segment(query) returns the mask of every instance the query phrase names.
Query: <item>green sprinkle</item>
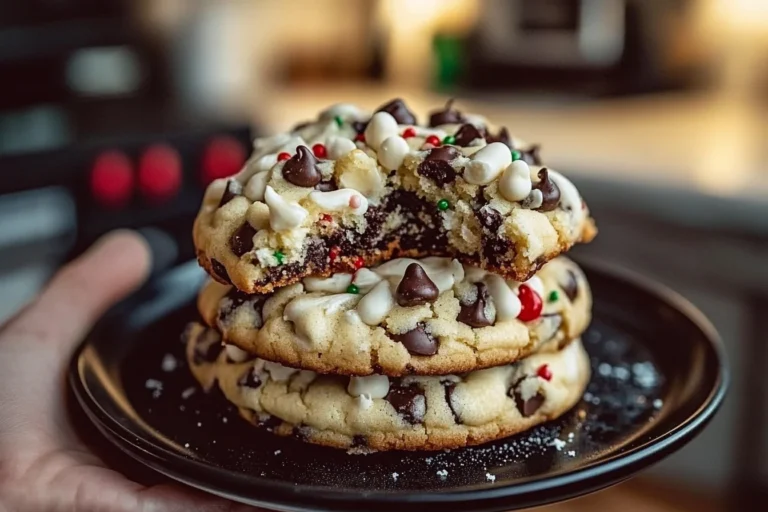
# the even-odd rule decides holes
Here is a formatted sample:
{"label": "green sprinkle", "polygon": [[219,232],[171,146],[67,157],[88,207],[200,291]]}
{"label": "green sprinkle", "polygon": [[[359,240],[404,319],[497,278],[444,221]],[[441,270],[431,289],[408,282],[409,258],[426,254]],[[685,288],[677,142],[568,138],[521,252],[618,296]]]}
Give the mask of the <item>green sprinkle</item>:
{"label": "green sprinkle", "polygon": [[559,296],[558,291],[554,290],[552,291],[551,291],[548,298],[549,302],[557,302],[559,298]]}
{"label": "green sprinkle", "polygon": [[442,142],[447,145],[454,144],[456,139],[455,138],[454,136],[449,135],[445,137],[444,137]]}
{"label": "green sprinkle", "polygon": [[347,288],[347,293],[354,294],[358,294],[359,292],[359,288],[358,286],[354,284],[350,284]]}
{"label": "green sprinkle", "polygon": [[448,200],[444,199],[442,199],[438,201],[437,206],[438,210],[443,211],[447,210],[449,208],[449,204]]}
{"label": "green sprinkle", "polygon": [[512,150],[511,153],[512,161],[516,161],[522,159],[522,153],[518,150]]}
{"label": "green sprinkle", "polygon": [[334,120],[336,123],[338,127],[339,127],[343,126],[344,122],[340,115],[336,115],[338,116],[334,116]]}
{"label": "green sprinkle", "polygon": [[278,264],[283,264],[283,263],[285,256],[281,251],[275,251],[273,255],[275,255],[274,256],[278,262]]}

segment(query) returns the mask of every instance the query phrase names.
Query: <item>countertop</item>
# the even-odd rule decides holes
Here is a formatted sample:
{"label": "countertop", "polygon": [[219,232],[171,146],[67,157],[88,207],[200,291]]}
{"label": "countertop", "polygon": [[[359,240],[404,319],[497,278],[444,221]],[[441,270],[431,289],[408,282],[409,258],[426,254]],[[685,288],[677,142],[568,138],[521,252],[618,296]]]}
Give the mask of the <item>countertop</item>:
{"label": "countertop", "polygon": [[[545,163],[566,172],[579,186],[589,202],[600,201],[601,205],[634,210],[668,220],[704,228],[768,237],[768,107],[738,96],[711,92],[689,92],[597,100],[545,100],[528,98],[483,100],[458,98],[458,108],[486,116],[494,124],[507,126],[513,134],[527,141],[541,143]],[[295,121],[310,118],[323,108],[333,103],[344,101],[372,109],[393,97],[400,96],[421,116],[445,102],[448,96],[422,91],[406,91],[378,85],[351,84],[330,87],[284,88],[263,94],[258,102],[259,121],[266,132],[288,129]]]}

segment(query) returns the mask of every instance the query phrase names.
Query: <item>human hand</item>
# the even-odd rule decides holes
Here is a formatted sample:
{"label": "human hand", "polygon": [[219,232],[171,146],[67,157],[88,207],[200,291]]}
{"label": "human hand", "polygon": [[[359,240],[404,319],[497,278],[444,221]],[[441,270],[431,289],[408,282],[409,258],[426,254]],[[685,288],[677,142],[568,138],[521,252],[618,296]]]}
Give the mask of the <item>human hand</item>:
{"label": "human hand", "polygon": [[85,254],[62,269],[33,303],[0,329],[0,511],[105,511],[109,512],[160,511],[208,512],[247,509],[230,502],[175,485],[142,486],[111,470],[80,441],[68,421],[65,403],[66,370],[71,353],[93,324],[106,310],[141,284],[148,274],[150,266],[149,250],[140,236],[130,232],[116,232],[103,238]]}

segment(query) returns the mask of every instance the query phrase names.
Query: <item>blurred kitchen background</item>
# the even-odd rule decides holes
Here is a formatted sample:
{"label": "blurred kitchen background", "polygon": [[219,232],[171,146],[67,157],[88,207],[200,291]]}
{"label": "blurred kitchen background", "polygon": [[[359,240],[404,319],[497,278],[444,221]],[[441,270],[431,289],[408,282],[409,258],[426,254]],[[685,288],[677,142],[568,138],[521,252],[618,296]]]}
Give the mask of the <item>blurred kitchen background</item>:
{"label": "blurred kitchen background", "polygon": [[542,142],[544,161],[572,176],[599,221],[600,237],[577,254],[628,266],[668,283],[703,309],[726,340],[734,373],[733,388],[720,414],[702,436],[637,482],[572,505],[587,510],[719,510],[750,502],[768,489],[768,399],[762,370],[768,363],[768,73],[768,0],[0,0],[0,322],[25,303],[60,264],[115,227],[142,228],[169,264],[193,257],[189,230],[206,182],[237,171],[249,152],[252,137],[286,128],[334,102],[347,101],[373,108],[398,95],[420,114],[454,96],[463,110],[480,112],[529,142]]}

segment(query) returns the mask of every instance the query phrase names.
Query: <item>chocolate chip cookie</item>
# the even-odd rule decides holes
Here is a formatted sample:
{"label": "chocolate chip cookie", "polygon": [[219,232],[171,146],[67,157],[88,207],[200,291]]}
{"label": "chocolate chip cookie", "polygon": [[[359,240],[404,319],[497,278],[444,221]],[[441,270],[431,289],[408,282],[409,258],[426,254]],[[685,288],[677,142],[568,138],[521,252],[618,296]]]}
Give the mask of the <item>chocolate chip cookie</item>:
{"label": "chocolate chip cookie", "polygon": [[457,259],[431,257],[419,259],[395,259],[372,268],[362,268],[354,273],[338,273],[326,278],[311,277],[268,294],[250,295],[212,281],[199,294],[198,307],[206,323],[220,331],[227,342],[257,357],[291,366],[328,374],[355,375],[381,374],[391,376],[461,373],[513,362],[535,351],[557,350],[584,331],[590,320],[591,296],[586,279],[576,264],[564,257],[557,258],[544,265],[535,276],[524,282],[509,281],[479,268],[463,265]]}
{"label": "chocolate chip cookie", "polygon": [[194,226],[194,239],[199,261],[214,278],[247,293],[264,293],[300,282],[303,277],[349,272],[399,257],[446,256],[517,281],[526,281],[547,261],[568,250],[574,243],[590,241],[596,231],[586,206],[574,185],[560,173],[542,165],[537,147],[510,137],[506,129],[494,130],[480,117],[461,113],[451,105],[432,113],[424,126],[401,100],[392,100],[372,115],[348,104],[336,105],[321,113],[317,119],[285,133],[256,140],[253,155],[237,175],[210,183]]}
{"label": "chocolate chip cookie", "polygon": [[242,415],[254,424],[283,436],[295,436],[303,441],[361,452],[385,450],[437,450],[478,444],[512,435],[562,415],[578,402],[589,380],[590,368],[588,357],[580,341],[576,340],[558,352],[533,355],[513,364],[457,375],[391,378],[386,376],[346,377],[323,375],[305,370],[298,370],[259,359],[250,359],[247,353],[231,345],[222,346],[218,331],[193,323],[185,332],[189,365],[195,377],[206,390],[218,385],[226,398],[240,409]]}

